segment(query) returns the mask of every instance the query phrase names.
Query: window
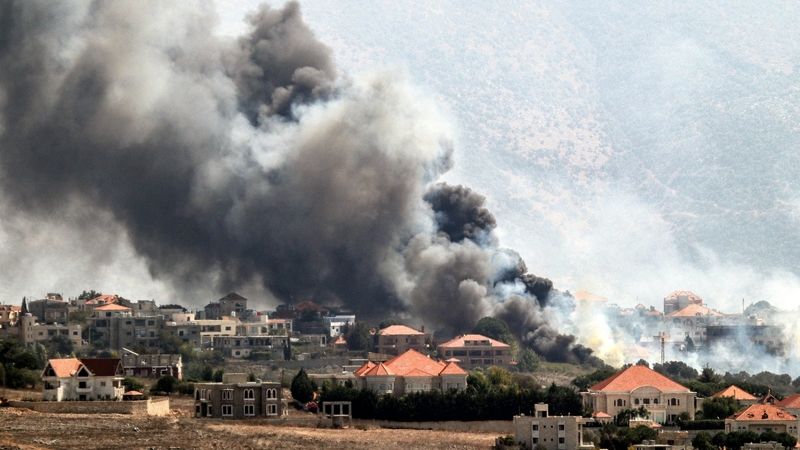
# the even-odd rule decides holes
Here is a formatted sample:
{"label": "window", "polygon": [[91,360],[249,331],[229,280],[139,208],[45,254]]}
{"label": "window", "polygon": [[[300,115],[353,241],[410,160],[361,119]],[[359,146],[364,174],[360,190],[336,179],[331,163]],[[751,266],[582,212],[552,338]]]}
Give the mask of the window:
{"label": "window", "polygon": [[87,388],[87,383],[84,381],[80,381],[79,384],[78,388],[83,389]]}
{"label": "window", "polygon": [[105,387],[106,386],[106,382],[105,381],[101,381],[100,384],[101,387]]}
{"label": "window", "polygon": [[254,416],[255,414],[255,406],[252,404],[246,404],[248,405],[244,405],[243,410],[245,416]]}
{"label": "window", "polygon": [[267,389],[266,396],[267,399],[276,399],[277,397],[277,391],[278,390],[270,388],[272,389]]}
{"label": "window", "polygon": [[223,390],[222,391],[222,400],[232,400],[233,394],[233,390],[231,389],[225,389]]}
{"label": "window", "polygon": [[539,441],[538,437],[533,437],[532,439],[532,443],[535,444],[537,444]]}
{"label": "window", "polygon": [[643,398],[643,402],[645,405],[649,405],[650,404],[650,400],[649,398],[645,398],[644,400]]}
{"label": "window", "polygon": [[635,405],[639,405],[640,402],[638,398],[636,399],[634,399],[634,403]]}
{"label": "window", "polygon": [[271,404],[267,406],[267,415],[271,415],[272,416],[277,415],[277,405],[275,404]]}
{"label": "window", "polygon": [[654,400],[653,398],[653,403],[655,404],[659,404],[659,400],[660,399],[656,398]]}
{"label": "window", "polygon": [[565,442],[565,438],[563,437],[559,437],[559,444],[564,444]]}
{"label": "window", "polygon": [[563,424],[559,424],[558,429],[560,431],[564,431],[565,429],[565,425]]}
{"label": "window", "polygon": [[222,416],[233,416],[233,405],[222,405],[221,408],[222,412]]}
{"label": "window", "polygon": [[254,400],[255,398],[253,389],[245,389],[243,392],[243,398],[246,400]]}
{"label": "window", "polygon": [[534,431],[538,431],[539,427],[538,424],[534,424],[532,427],[533,432]]}

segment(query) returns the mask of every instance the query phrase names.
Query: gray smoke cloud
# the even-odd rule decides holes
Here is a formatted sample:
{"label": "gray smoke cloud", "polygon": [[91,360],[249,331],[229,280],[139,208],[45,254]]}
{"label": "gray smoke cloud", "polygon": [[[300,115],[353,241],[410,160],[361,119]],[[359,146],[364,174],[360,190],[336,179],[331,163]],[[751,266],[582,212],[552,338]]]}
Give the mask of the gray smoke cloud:
{"label": "gray smoke cloud", "polygon": [[204,3],[118,2],[71,2],[6,1],[0,8],[0,168],[2,197],[9,207],[36,218],[57,215],[76,202],[119,227],[156,279],[166,280],[180,290],[208,284],[222,291],[256,283],[278,301],[314,300],[340,303],[367,317],[383,317],[393,312],[406,313],[449,333],[468,331],[482,316],[493,314],[506,318],[534,349],[555,359],[586,360],[571,336],[557,334],[543,315],[553,283],[530,274],[518,253],[500,247],[493,232],[496,223],[482,196],[465,187],[435,183],[452,164],[451,128],[430,101],[394,75],[378,74],[347,80],[337,77],[330,51],[303,22],[296,2],[277,9],[264,6],[248,17],[249,33],[235,41],[210,35],[216,18]]}

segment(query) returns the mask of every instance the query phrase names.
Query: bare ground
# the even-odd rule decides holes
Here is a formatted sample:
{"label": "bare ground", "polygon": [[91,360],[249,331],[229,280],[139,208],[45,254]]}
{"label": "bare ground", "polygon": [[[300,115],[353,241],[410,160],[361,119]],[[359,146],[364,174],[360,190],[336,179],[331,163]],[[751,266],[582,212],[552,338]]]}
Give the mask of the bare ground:
{"label": "bare ground", "polygon": [[167,417],[139,417],[111,414],[88,415],[84,414],[49,414],[14,408],[0,408],[0,449],[111,449],[115,448],[148,449],[283,449],[305,449],[314,448],[337,449],[460,449],[491,448],[496,435],[483,433],[461,433],[419,430],[361,429],[352,428],[341,430],[295,427],[272,424],[264,420],[226,421],[191,418],[188,413],[190,401],[180,398],[172,415]]}

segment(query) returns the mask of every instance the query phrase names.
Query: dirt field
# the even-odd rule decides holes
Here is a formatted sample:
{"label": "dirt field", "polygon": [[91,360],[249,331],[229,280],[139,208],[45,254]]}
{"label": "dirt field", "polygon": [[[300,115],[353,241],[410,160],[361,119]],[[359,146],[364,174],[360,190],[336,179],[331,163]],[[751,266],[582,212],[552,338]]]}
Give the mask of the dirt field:
{"label": "dirt field", "polygon": [[17,408],[0,408],[0,450],[13,449],[106,449],[122,448],[143,449],[315,449],[456,449],[491,448],[496,435],[492,434],[408,430],[360,429],[337,430],[281,426],[272,425],[265,421],[235,421],[201,420],[190,418],[191,400],[180,399],[172,416],[162,418],[119,415],[45,414]]}

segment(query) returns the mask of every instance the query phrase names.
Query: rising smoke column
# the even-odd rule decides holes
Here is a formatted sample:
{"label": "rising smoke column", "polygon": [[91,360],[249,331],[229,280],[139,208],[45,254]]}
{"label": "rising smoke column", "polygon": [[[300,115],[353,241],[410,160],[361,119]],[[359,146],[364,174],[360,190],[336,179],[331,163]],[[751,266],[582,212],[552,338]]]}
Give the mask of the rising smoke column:
{"label": "rising smoke column", "polygon": [[401,80],[382,73],[349,81],[338,79],[330,51],[302,21],[296,2],[277,10],[264,6],[248,18],[250,32],[235,41],[210,36],[215,19],[204,3],[94,2],[51,3],[25,0],[4,2],[0,8],[0,181],[3,200],[25,214],[51,216],[76,202],[92,211],[112,215],[156,278],[169,280],[178,289],[209,281],[220,291],[255,282],[283,302],[313,297],[321,302],[339,302],[369,317],[401,311],[451,333],[467,331],[484,315],[497,314],[511,320],[520,335],[537,350],[555,359],[582,358],[570,337],[551,333],[546,317],[552,282],[530,275],[518,254],[500,247],[493,233],[496,223],[480,195],[467,188],[435,183],[451,164],[451,131],[434,106]]}

